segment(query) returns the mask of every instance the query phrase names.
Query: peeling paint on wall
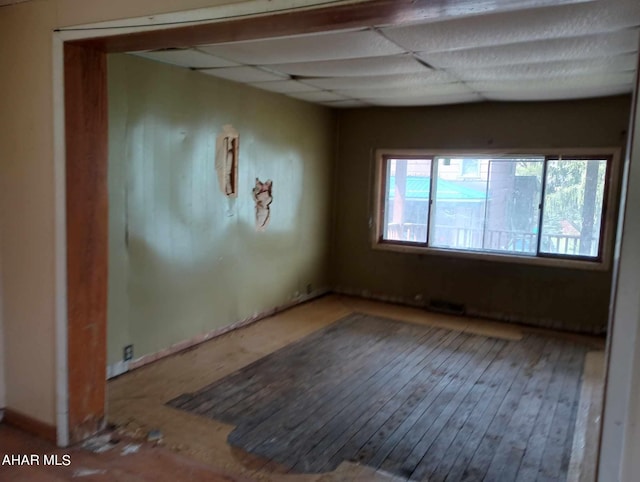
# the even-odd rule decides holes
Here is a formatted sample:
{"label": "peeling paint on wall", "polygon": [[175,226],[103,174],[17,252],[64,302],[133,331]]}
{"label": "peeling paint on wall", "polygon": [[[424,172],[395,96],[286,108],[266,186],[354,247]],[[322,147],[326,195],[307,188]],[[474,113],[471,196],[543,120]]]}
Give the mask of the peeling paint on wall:
{"label": "peeling paint on wall", "polygon": [[263,183],[257,177],[255,185],[253,189],[253,197],[255,202],[256,218],[256,228],[259,232],[265,230],[270,220],[270,206],[273,200],[272,193],[272,181],[268,180]]}
{"label": "peeling paint on wall", "polygon": [[216,154],[215,165],[218,179],[221,191],[227,196],[232,197],[237,197],[237,176],[239,148],[239,133],[230,125],[224,125],[222,131],[216,141]]}

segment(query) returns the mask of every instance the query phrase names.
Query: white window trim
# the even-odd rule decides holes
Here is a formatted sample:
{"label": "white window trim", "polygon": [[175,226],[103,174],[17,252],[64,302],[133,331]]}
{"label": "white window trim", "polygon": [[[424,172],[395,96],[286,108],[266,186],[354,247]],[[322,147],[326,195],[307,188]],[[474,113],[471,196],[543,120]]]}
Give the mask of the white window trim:
{"label": "white window trim", "polygon": [[[396,149],[384,148],[376,149],[374,155],[374,178],[372,211],[370,215],[370,229],[372,248],[376,250],[425,255],[443,256],[453,258],[472,259],[520,264],[591,270],[609,270],[612,264],[613,242],[616,225],[615,217],[619,188],[621,149],[612,147],[588,148],[494,149]],[[592,260],[534,256],[478,251],[469,251],[404,244],[400,242],[382,242],[383,222],[381,214],[383,210],[383,189],[385,174],[385,157],[422,156],[429,158],[437,156],[472,155],[494,156],[537,155],[550,156],[554,155],[567,156],[605,156],[612,159],[606,182],[608,189],[603,221],[604,225],[602,239],[602,257],[598,260]]]}

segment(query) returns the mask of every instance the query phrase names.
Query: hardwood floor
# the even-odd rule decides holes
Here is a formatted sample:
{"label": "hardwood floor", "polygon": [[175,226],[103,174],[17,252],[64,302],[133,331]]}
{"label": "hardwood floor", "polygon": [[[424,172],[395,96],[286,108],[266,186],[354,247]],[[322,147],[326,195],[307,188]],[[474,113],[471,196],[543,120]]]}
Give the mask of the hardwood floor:
{"label": "hardwood floor", "polygon": [[[328,296],[276,315],[130,373],[109,382],[109,418],[125,433],[139,435],[154,427],[163,431],[168,448],[226,471],[260,480],[296,481],[329,480],[447,480],[565,480],[569,468],[569,480],[586,482],[595,458],[585,455],[597,445],[598,429],[594,430],[601,401],[603,339],[563,334],[474,319],[446,316],[409,308],[339,296]],[[591,374],[580,382],[585,353]],[[334,322],[357,312],[367,317],[350,316],[346,325]]]}
{"label": "hardwood floor", "polygon": [[356,462],[414,480],[445,481],[471,480],[478,481],[566,480],[570,460],[586,345],[539,335],[525,335],[520,342],[433,328],[360,314],[354,314],[279,350],[193,394],[185,394],[169,402],[170,406],[237,426],[228,437],[229,443],[254,455],[272,460],[294,473],[332,472],[344,461]]}

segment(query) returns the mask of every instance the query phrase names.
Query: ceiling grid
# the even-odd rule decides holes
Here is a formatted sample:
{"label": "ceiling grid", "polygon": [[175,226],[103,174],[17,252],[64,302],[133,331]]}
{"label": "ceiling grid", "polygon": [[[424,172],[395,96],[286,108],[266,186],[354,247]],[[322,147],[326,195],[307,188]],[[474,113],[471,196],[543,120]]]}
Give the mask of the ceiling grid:
{"label": "ceiling grid", "polygon": [[586,0],[582,2],[549,6],[549,1],[536,8],[482,11],[441,20],[392,26],[372,25],[366,28],[196,46],[190,48],[134,53],[141,56],[308,101],[338,107],[435,105],[489,100],[512,101],[536,101],[583,98],[630,93],[633,85],[640,38],[640,0]]}

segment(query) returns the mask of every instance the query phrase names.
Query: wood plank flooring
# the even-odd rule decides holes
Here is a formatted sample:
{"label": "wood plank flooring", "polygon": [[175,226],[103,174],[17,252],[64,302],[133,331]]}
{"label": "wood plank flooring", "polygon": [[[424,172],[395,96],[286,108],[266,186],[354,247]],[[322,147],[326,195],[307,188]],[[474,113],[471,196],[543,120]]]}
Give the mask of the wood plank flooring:
{"label": "wood plank flooring", "polygon": [[227,442],[255,456],[270,460],[293,473],[316,473],[333,471],[344,461],[356,462],[412,480],[445,481],[566,481],[569,464],[585,354],[591,347],[577,339],[554,337],[531,330],[511,340],[421,324],[396,321],[368,314],[354,314],[301,338],[192,393],[182,394],[167,403],[172,407],[234,426]]}

